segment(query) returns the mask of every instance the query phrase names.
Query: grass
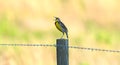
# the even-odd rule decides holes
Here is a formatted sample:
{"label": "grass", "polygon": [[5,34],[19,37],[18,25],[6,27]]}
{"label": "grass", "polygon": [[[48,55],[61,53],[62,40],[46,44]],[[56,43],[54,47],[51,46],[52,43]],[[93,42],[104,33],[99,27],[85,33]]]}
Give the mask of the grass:
{"label": "grass", "polygon": [[[85,30],[84,32],[86,33],[82,34],[78,34],[78,36],[74,37],[71,34],[70,45],[84,46],[86,47],[95,46],[96,48],[102,45],[104,45],[100,47],[102,48],[106,48],[110,47],[110,49],[118,48],[119,49],[120,31],[117,29],[113,29],[109,30],[105,27],[104,27],[98,23],[97,22],[97,21],[91,19],[87,19],[84,23]],[[23,28],[22,29],[23,31],[17,26],[16,25],[11,23],[12,21],[7,18],[7,15],[3,15],[1,19],[0,20],[0,43],[30,43],[28,42],[35,43],[43,43],[40,41],[44,41],[48,43],[50,42],[54,43],[55,39],[60,37],[62,35],[59,31],[52,29],[45,31],[40,30],[38,31],[30,31]],[[50,48],[42,47],[4,47],[0,46],[0,58],[2,58],[1,56],[7,55],[4,57],[11,58],[7,60],[9,61],[14,64],[14,63],[18,65],[23,65],[21,64],[28,65],[32,65],[36,63],[38,63],[40,65],[54,65],[55,63],[56,58],[55,55],[55,50]],[[96,61],[95,59],[99,60],[98,61],[98,63],[103,60],[108,60],[108,62],[112,60],[116,60],[116,58],[118,59],[117,61],[119,61],[119,60],[116,56],[115,58],[113,54],[110,55],[106,53],[105,54],[101,53],[88,52],[84,51],[83,52],[70,49],[70,59],[72,60],[71,64],[77,61],[78,65],[90,65],[90,61],[91,63]],[[46,61],[46,60],[49,60],[47,64]],[[86,61],[84,62],[80,61],[82,60]],[[110,58],[110,60],[106,59],[109,58]],[[103,59],[100,58],[103,57]],[[78,58],[78,60],[75,59]],[[52,49],[52,53],[51,51]],[[84,58],[85,56],[85,60]]]}

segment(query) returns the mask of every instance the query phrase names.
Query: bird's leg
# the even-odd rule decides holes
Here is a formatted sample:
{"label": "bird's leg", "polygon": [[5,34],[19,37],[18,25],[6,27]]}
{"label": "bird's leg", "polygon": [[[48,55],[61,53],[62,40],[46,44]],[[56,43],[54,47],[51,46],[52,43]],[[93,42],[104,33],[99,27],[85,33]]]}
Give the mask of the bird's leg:
{"label": "bird's leg", "polygon": [[64,31],[63,34],[61,37],[61,39],[62,39],[64,35]]}

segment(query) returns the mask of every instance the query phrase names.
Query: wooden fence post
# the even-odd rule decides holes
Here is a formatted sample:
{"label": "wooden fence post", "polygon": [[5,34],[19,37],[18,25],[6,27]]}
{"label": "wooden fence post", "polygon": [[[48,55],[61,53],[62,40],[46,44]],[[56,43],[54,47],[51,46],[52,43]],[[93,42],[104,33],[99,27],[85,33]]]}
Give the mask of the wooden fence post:
{"label": "wooden fence post", "polygon": [[57,39],[56,47],[57,57],[57,65],[69,65],[69,52],[68,43],[68,39]]}

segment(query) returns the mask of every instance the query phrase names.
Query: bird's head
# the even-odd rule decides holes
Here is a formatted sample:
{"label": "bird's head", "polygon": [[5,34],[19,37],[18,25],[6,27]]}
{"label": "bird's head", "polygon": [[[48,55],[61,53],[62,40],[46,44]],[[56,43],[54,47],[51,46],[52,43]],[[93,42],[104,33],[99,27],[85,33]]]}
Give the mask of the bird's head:
{"label": "bird's head", "polygon": [[57,20],[59,23],[60,19],[58,17],[54,17],[56,22]]}

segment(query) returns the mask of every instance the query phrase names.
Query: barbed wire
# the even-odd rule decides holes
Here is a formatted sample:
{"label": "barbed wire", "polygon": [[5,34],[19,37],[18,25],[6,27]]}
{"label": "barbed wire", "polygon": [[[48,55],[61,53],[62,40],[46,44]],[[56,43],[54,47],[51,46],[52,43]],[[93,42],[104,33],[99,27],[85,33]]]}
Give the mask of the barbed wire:
{"label": "barbed wire", "polygon": [[52,47],[53,46],[57,46],[54,44],[0,44],[0,46],[48,46]]}
{"label": "barbed wire", "polygon": [[[77,46],[68,46],[68,48],[80,49],[83,50],[96,51],[109,52],[115,52],[120,53],[120,50],[109,50],[105,49],[93,48],[89,48]],[[0,44],[0,46],[42,46],[46,47],[44,46],[51,47],[55,47],[59,45],[53,44]]]}

